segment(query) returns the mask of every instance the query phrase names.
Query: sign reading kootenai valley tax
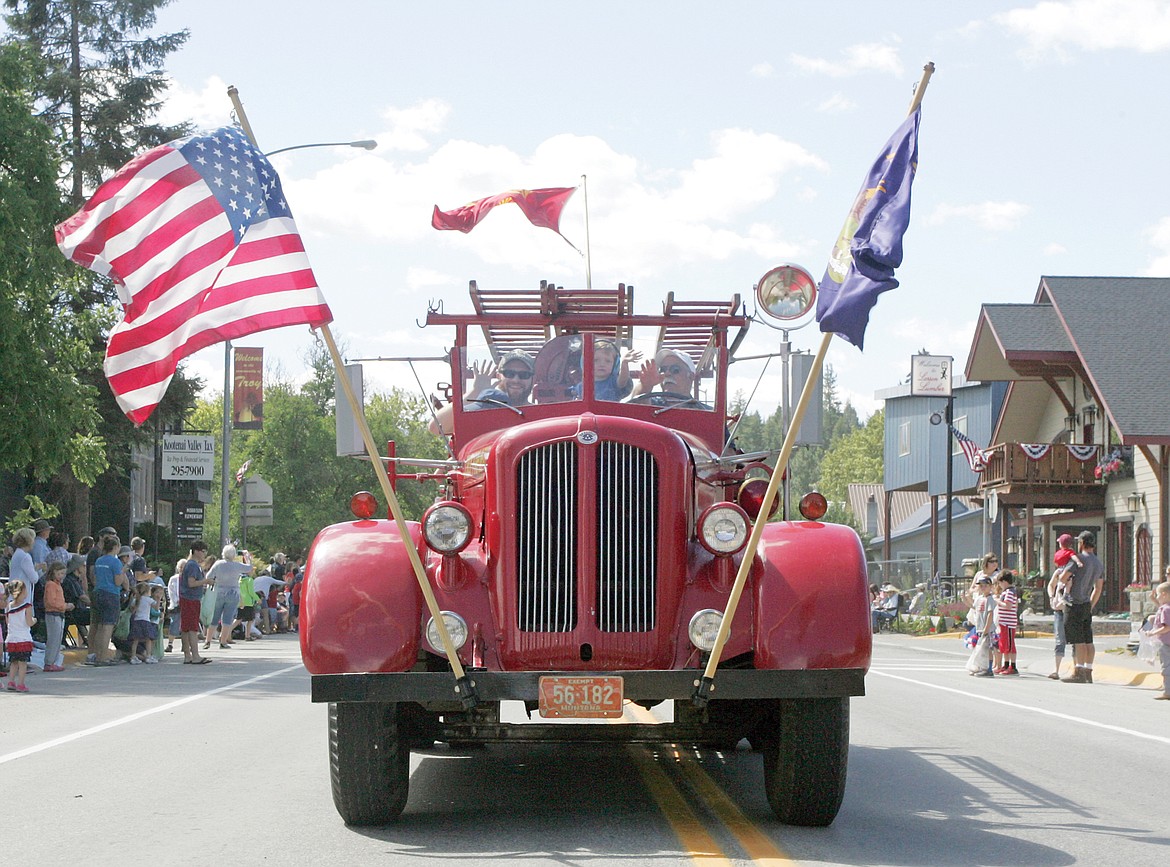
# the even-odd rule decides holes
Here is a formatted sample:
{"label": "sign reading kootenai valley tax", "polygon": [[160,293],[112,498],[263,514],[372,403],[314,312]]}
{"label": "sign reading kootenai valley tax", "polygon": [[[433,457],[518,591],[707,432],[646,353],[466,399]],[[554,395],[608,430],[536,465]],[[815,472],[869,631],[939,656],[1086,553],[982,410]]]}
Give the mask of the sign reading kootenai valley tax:
{"label": "sign reading kootenai valley tax", "polygon": [[215,452],[215,438],[210,436],[186,435],[168,435],[162,437],[162,448],[161,479],[166,480],[183,479],[201,481],[211,481],[214,476]]}

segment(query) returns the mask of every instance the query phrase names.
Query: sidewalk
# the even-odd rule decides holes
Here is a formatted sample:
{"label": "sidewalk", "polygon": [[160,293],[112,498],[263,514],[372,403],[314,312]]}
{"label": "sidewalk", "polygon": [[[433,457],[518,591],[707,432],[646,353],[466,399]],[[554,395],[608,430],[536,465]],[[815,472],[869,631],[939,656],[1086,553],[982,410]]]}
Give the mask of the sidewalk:
{"label": "sidewalk", "polygon": [[[1099,618],[1094,618],[1094,644],[1096,648],[1093,672],[1094,684],[1104,683],[1159,691],[1163,685],[1160,669],[1143,662],[1127,649],[1129,630],[1122,634],[1103,634],[1097,630]],[[1048,632],[1038,631],[1036,627],[1043,629],[1044,624],[1039,622],[1042,618],[1028,618],[1029,629],[1017,638],[1019,651],[1028,651],[1020,654],[1017,664],[1022,674],[1046,676],[1053,670],[1053,637],[1051,631],[1052,619],[1050,615],[1047,619]],[[955,641],[958,646],[966,632],[955,630],[947,633],[908,637],[919,639]],[[1062,676],[1070,673],[1073,666],[1072,650],[1068,648],[1061,669]],[[1042,652],[1043,656],[1036,658],[1037,652]]]}

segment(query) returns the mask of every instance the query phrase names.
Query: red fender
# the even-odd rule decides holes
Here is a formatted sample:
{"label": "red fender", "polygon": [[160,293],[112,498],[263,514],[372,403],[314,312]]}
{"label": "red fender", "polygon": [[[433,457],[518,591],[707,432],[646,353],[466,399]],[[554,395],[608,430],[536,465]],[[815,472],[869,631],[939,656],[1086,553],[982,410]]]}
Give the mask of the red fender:
{"label": "red fender", "polygon": [[[302,659],[311,674],[405,671],[413,667],[417,659],[420,626],[424,604],[415,574],[395,523],[384,520],[366,520],[328,526],[317,535],[310,552],[302,594],[299,625]],[[422,533],[419,523],[408,522],[412,543],[418,551]]]}
{"label": "red fender", "polygon": [[872,635],[866,561],[860,540],[851,527],[807,521],[766,524],[758,551],[764,569],[755,586],[755,664],[756,668],[796,670],[869,667],[872,645]]}

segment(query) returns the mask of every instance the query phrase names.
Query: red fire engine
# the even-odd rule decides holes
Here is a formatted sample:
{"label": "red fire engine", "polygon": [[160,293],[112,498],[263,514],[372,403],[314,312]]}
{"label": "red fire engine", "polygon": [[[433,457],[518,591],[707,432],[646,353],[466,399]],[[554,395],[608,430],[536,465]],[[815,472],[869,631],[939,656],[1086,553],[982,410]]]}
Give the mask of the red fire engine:
{"label": "red fire engine", "polygon": [[[713,681],[700,685],[760,505],[768,454],[742,455],[729,440],[727,367],[749,323],[738,297],[718,304],[667,299],[658,315],[634,314],[632,286],[608,290],[482,290],[471,283],[472,313],[428,312],[427,326],[454,327],[448,421],[452,459],[416,475],[439,480],[441,495],[404,539],[397,522],[376,518],[371,494],[354,497],[355,521],[323,528],[310,550],[300,624],[303,659],[312,676],[312,699],[327,704],[334,804],[348,825],[384,824],[398,817],[407,802],[410,751],[493,742],[659,741],[729,748],[744,738],[764,757],[767,798],[781,822],[825,826],[836,817],[846,782],[850,696],[862,695],[872,647],[865,558],[857,535],[848,527],[821,522],[826,504],[818,493],[801,499],[802,519],[764,525]],[[469,339],[482,336],[492,360],[531,357],[532,389],[525,399],[464,397]],[[603,400],[593,376],[595,355],[637,346],[679,378],[665,391],[634,381],[634,395]],[[628,701],[649,708],[673,702],[673,721],[656,724],[620,720]],[[501,723],[501,701],[517,701],[546,722]],[[419,560],[442,623],[437,623],[415,571]],[[602,717],[615,725],[563,722]]]}

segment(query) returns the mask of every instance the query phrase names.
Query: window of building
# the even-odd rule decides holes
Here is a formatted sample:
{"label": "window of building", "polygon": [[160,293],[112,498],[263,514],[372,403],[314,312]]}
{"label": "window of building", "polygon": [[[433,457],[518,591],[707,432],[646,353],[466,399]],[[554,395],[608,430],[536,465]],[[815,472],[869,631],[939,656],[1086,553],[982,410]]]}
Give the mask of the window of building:
{"label": "window of building", "polygon": [[911,451],[911,423],[908,421],[903,423],[899,426],[898,433],[898,452],[899,456],[908,456]]}

